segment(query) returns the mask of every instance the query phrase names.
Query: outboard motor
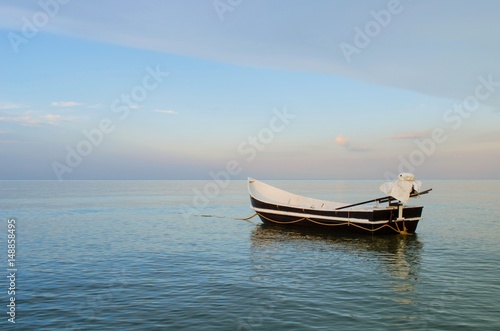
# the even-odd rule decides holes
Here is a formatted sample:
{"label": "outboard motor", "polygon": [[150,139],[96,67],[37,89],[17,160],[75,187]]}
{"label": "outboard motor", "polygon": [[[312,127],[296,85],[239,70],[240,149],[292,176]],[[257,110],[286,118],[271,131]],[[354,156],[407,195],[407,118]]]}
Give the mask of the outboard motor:
{"label": "outboard motor", "polygon": [[408,202],[410,195],[419,193],[422,183],[416,180],[414,175],[409,173],[401,173],[396,181],[392,182],[386,182],[380,186],[380,190],[386,194],[398,200],[405,205]]}

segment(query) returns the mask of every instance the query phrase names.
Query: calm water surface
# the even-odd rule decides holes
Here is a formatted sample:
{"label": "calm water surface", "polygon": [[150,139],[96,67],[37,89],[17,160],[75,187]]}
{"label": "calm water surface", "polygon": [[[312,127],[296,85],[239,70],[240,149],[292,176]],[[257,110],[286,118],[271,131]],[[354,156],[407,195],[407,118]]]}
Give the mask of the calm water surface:
{"label": "calm water surface", "polygon": [[[2,261],[2,274],[7,275],[7,220],[15,217],[17,230],[16,325],[7,322],[8,280],[2,276],[0,329],[39,330],[391,330],[500,330],[500,181],[425,181],[424,188],[435,188],[432,193],[415,201],[424,205],[424,218],[414,235],[348,237],[263,227],[257,218],[247,221],[236,220],[251,215],[245,181],[234,181],[216,197],[207,201],[195,196],[192,189],[203,191],[207,183],[202,181],[1,181],[0,186]],[[344,202],[355,202],[382,196],[378,191],[379,181],[269,181],[274,184],[299,194]],[[204,207],[193,207],[193,197],[197,205],[209,203]]]}

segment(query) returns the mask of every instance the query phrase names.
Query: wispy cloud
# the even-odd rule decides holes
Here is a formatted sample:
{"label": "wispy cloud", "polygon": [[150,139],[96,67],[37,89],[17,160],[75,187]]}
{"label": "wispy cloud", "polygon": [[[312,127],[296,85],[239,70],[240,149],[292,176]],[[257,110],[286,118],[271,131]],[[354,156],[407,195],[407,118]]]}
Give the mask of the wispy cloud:
{"label": "wispy cloud", "polygon": [[0,116],[0,122],[4,122],[17,123],[23,125],[38,125],[42,124],[57,125],[62,122],[67,121],[71,121],[72,119],[71,117],[67,117],[56,114],[48,114],[38,115],[31,111],[29,111],[22,114],[6,116]]}
{"label": "wispy cloud", "polygon": [[[462,99],[475,86],[470,84],[470,77],[476,77],[481,73],[491,73],[497,82],[500,73],[498,63],[498,48],[496,35],[500,22],[496,17],[500,4],[496,2],[453,2],[454,10],[450,11],[448,2],[427,2],[415,5],[408,1],[400,6],[402,12],[388,30],[399,32],[384,34],[384,40],[366,37],[366,43],[362,48],[369,44],[371,56],[363,56],[363,62],[356,53],[351,64],[346,63],[344,55],[338,46],[343,42],[352,43],[353,27],[357,26],[366,27],[371,21],[360,20],[359,13],[364,13],[367,20],[375,8],[373,2],[365,1],[353,6],[348,6],[342,1],[316,1],[308,5],[317,15],[310,21],[302,9],[304,1],[289,2],[285,13],[279,8],[271,8],[264,2],[248,2],[247,11],[239,9],[233,29],[225,29],[225,23],[213,19],[216,13],[208,1],[195,11],[191,1],[178,2],[176,6],[167,1],[144,0],[140,1],[121,1],[119,7],[108,1],[100,3],[100,16],[93,15],[96,5],[90,1],[74,2],[58,14],[57,19],[43,30],[65,35],[70,34],[80,37],[139,48],[148,49],[249,66],[261,66],[329,73],[346,76],[354,79],[406,89],[441,97]],[[33,17],[37,9],[27,10],[23,3],[11,1],[0,13],[0,26],[8,30],[19,28],[19,20],[24,17]],[[260,17],[259,28],[247,29],[256,18],[252,13],[260,13],[266,11],[266,16]],[[493,106],[498,105],[498,94],[484,101]],[[290,22],[299,20],[306,22],[290,29]],[[422,50],[426,50],[429,61],[421,62]],[[419,27],[422,15],[426,15],[426,26]],[[464,12],[471,24],[463,24]],[[337,28],[332,29],[331,21],[338,22]],[[452,39],[454,47],[448,47]],[[128,17],[120,21],[119,17]]]}
{"label": "wispy cloud", "polygon": [[15,140],[1,140],[0,138],[0,144],[4,144],[15,143],[21,143],[21,141]]}
{"label": "wispy cloud", "polygon": [[56,107],[61,107],[66,108],[75,107],[83,105],[83,103],[81,103],[73,101],[55,101],[51,103],[51,106]]}
{"label": "wispy cloud", "polygon": [[363,152],[372,150],[368,147],[363,145],[356,144],[352,144],[350,140],[350,138],[346,137],[341,134],[340,134],[336,137],[335,142],[336,144],[345,148],[350,151],[355,152]]}
{"label": "wispy cloud", "polygon": [[391,136],[388,138],[393,139],[399,140],[406,139],[411,139],[422,138],[428,136],[429,132],[430,131],[425,130],[423,131],[413,131],[397,134]]}
{"label": "wispy cloud", "polygon": [[153,111],[160,113],[172,115],[179,114],[176,111],[167,109],[156,109]]}
{"label": "wispy cloud", "polygon": [[138,110],[143,108],[144,107],[138,104],[132,104],[134,105],[130,105],[129,108],[131,110]]}
{"label": "wispy cloud", "polygon": [[372,149],[367,146],[363,145],[352,145],[348,147],[349,152],[350,151],[357,152],[366,152],[371,150]]}
{"label": "wispy cloud", "polygon": [[23,105],[14,103],[4,102],[0,102],[0,110],[11,110],[23,108]]}
{"label": "wispy cloud", "polygon": [[103,105],[100,103],[96,103],[98,104],[88,105],[87,108],[90,109],[98,109],[102,108]]}

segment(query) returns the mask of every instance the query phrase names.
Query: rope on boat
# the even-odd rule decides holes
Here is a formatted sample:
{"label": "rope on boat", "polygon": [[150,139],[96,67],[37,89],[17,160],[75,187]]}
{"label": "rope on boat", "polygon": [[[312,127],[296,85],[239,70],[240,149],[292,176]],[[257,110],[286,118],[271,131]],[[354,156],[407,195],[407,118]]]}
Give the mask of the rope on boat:
{"label": "rope on boat", "polygon": [[308,219],[306,218],[302,218],[294,221],[288,222],[284,222],[273,220],[263,215],[262,214],[257,212],[256,214],[260,217],[261,217],[267,220],[277,224],[294,224],[302,221]]}
{"label": "rope on boat", "polygon": [[284,225],[282,224],[293,224],[298,223],[305,220],[319,225],[332,227],[337,226],[352,226],[371,232],[375,232],[387,227],[396,232],[400,234],[408,234],[407,229],[403,219],[403,228],[401,231],[397,222],[394,222],[396,228],[390,225],[391,220],[379,227],[374,229],[368,229],[364,227],[349,221],[340,223],[333,224],[329,223],[325,223],[311,219],[307,217],[301,218],[293,221],[285,222],[275,220],[268,217],[258,212],[257,212],[250,217],[238,220],[249,220],[253,218],[258,215],[260,217],[273,223]]}
{"label": "rope on boat", "polygon": [[405,225],[405,221],[403,219],[403,230],[400,230],[398,225],[396,221],[395,224],[398,232],[401,234],[408,234],[407,229]]}

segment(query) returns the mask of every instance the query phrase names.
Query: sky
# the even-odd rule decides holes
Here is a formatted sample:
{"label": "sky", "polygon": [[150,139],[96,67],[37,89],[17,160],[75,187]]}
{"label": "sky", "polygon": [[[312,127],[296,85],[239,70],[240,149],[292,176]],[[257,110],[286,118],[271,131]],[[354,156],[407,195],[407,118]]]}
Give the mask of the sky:
{"label": "sky", "polygon": [[272,179],[388,179],[401,172],[412,172],[419,178],[441,179],[456,178],[499,179],[500,162],[500,20],[500,1],[369,0],[365,1],[332,0],[191,0],[95,1],[64,0],[0,1],[0,179],[39,179],[58,180],[91,179],[212,179],[220,181],[250,177]]}

